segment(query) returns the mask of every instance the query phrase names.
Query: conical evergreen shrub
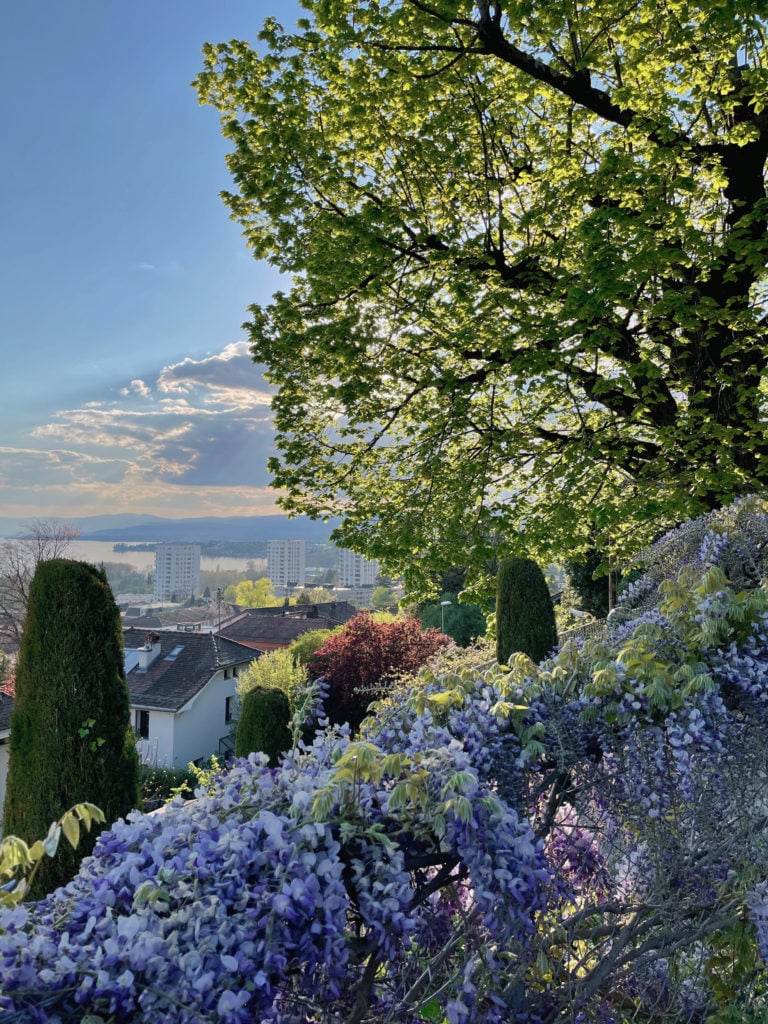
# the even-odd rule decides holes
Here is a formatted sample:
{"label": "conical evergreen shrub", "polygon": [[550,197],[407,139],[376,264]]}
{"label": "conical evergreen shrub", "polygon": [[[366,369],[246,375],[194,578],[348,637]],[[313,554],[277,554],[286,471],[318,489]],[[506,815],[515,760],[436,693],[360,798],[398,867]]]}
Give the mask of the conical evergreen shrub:
{"label": "conical evergreen shrub", "polygon": [[264,687],[255,687],[246,693],[243,698],[236,732],[235,749],[236,756],[246,756],[252,752],[259,751],[266,753],[272,766],[276,765],[281,754],[290,749],[292,741],[289,725],[291,712],[288,697],[283,691]]}
{"label": "conical evergreen shrub", "polygon": [[[4,809],[3,834],[15,834],[30,843],[45,836],[51,823],[77,802],[89,801],[104,810],[107,826],[139,804],[138,759],[130,723],[129,696],[125,679],[121,619],[104,572],[84,562],[56,559],[38,563],[30,588],[26,620],[16,672],[16,698],[11,722],[10,761]],[[31,895],[38,896],[68,881],[75,873],[81,859],[93,850],[97,827],[82,838],[75,851],[62,836],[56,856],[43,860]]]}
{"label": "conical evergreen shrub", "polygon": [[547,656],[557,643],[557,632],[553,604],[542,570],[533,559],[517,556],[510,556],[500,561],[497,579],[496,623],[497,643],[497,660],[505,665],[513,652],[522,652],[530,656],[537,663]]}

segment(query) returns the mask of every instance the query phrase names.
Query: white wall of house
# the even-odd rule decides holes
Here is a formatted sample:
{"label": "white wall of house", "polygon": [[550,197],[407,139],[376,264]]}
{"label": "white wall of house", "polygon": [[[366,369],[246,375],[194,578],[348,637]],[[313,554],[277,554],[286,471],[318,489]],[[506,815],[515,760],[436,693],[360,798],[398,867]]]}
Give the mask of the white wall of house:
{"label": "white wall of house", "polygon": [[[149,710],[149,735],[147,739],[136,741],[141,761],[167,767],[185,768],[192,760],[205,759],[218,752],[220,738],[230,733],[230,725],[226,721],[226,699],[235,695],[236,679],[229,668],[225,679],[223,670],[218,671],[200,692],[177,713]],[[132,720],[135,724],[135,712],[132,708]]]}
{"label": "white wall of house", "polygon": [[[171,768],[173,764],[173,755],[175,720],[174,712],[167,711],[149,710],[149,734],[147,739],[137,739],[137,748],[140,760],[144,763]],[[134,729],[138,724],[136,718],[136,710],[132,708],[131,712]]]}
{"label": "white wall of house", "polygon": [[230,669],[226,679],[222,670],[217,672],[202,691],[197,694],[176,716],[176,724],[174,736],[173,762],[174,766],[186,766],[189,762],[218,752],[219,739],[229,733],[230,725],[225,721],[226,709],[226,698],[235,696],[236,679]]}

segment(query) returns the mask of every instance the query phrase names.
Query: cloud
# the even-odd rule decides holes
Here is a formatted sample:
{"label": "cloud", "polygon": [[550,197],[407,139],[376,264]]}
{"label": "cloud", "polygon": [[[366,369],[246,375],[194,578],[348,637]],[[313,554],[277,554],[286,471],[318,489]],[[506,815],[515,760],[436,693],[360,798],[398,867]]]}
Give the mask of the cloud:
{"label": "cloud", "polygon": [[133,392],[140,395],[147,396],[151,393],[151,390],[142,379],[136,379],[131,381],[128,386],[120,390],[120,394],[125,396]]}
{"label": "cloud", "polygon": [[274,433],[269,405],[273,391],[251,360],[247,343],[240,342],[200,359],[189,358],[116,385],[105,395],[90,397],[77,407],[61,409],[29,431],[27,446],[0,448],[0,479],[8,505],[28,507],[19,514],[94,514],[105,511],[170,512],[177,515],[202,514],[249,514],[275,508],[276,493],[270,489],[266,461],[274,452]]}

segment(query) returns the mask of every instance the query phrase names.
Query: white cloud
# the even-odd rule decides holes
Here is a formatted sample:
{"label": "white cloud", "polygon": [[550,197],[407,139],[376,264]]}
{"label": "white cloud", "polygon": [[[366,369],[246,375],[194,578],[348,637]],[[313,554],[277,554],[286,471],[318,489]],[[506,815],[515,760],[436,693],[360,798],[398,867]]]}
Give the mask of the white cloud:
{"label": "white cloud", "polygon": [[120,394],[124,396],[134,393],[145,396],[148,396],[151,392],[151,390],[142,379],[133,379],[128,386],[121,389]]}
{"label": "white cloud", "polygon": [[[14,484],[14,506],[19,508],[27,492],[30,506],[42,514],[41,495],[46,495],[45,506],[55,511],[54,502],[60,503],[64,515],[64,496],[69,493],[66,515],[129,509],[143,511],[175,510],[175,514],[232,514],[236,505],[246,515],[251,499],[259,511],[274,504],[275,494],[269,487],[266,460],[274,451],[269,388],[251,359],[247,343],[239,342],[201,359],[188,358],[161,368],[154,377],[146,373],[114,388],[111,398],[97,397],[73,408],[62,409],[30,431],[28,447],[0,448],[0,475],[6,496],[8,481]],[[87,508],[73,512],[68,501],[87,502]]]}

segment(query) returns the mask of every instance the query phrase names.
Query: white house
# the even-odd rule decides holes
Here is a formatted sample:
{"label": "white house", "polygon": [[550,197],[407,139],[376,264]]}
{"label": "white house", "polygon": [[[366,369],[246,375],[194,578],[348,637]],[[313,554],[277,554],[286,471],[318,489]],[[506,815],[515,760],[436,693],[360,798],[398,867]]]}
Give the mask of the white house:
{"label": "white house", "polygon": [[151,633],[132,627],[124,629],[126,680],[130,695],[131,716],[141,760],[166,767],[184,767],[191,762],[200,762],[215,754],[232,754],[230,735],[236,708],[236,678],[262,652],[214,634],[166,630]]}

